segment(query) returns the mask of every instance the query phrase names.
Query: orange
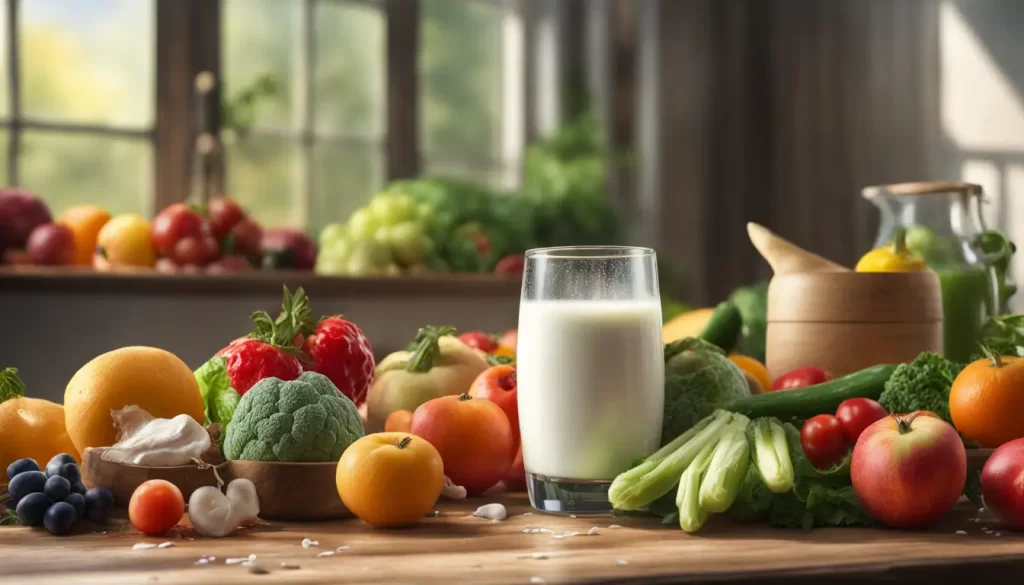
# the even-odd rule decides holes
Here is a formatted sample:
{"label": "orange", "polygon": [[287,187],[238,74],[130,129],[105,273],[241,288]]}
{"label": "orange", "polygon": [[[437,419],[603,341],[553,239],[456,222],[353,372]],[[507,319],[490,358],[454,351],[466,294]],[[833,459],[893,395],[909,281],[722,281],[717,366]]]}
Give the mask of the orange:
{"label": "orange", "polygon": [[738,354],[731,354],[728,359],[737,365],[740,369],[754,378],[761,386],[764,392],[770,392],[772,388],[772,380],[765,365],[756,359],[746,356]]}
{"label": "orange", "polygon": [[339,495],[347,508],[363,521],[378,527],[397,527],[415,524],[431,510],[440,495],[444,482],[444,468],[440,454],[427,440],[405,433],[373,433],[358,440],[347,448],[339,461],[336,476],[336,484]]}
{"label": "orange", "polygon": [[953,382],[950,393],[950,414],[955,426],[965,440],[976,441],[982,448],[994,448],[1014,439],[1024,437],[1024,410],[1020,407],[1024,394],[1024,361],[1014,356],[993,356],[978,360],[965,367]]}
{"label": "orange", "polygon": [[80,461],[79,453],[70,439],[65,426],[65,412],[62,406],[46,400],[20,397],[7,400],[0,404],[0,468],[5,470],[10,463],[21,458],[32,458],[43,468],[53,456],[63,453],[68,453]]}
{"label": "orange", "polygon": [[411,423],[413,412],[406,410],[396,410],[387,417],[384,428],[385,432],[404,432],[408,433],[411,427]]}
{"label": "orange", "polygon": [[499,356],[508,357],[515,359],[516,355],[516,350],[512,348],[504,346],[500,346],[490,353],[495,356]]}
{"label": "orange", "polygon": [[119,266],[128,266],[151,267],[155,264],[156,254],[151,237],[150,223],[141,216],[134,214],[124,214],[115,217],[106,223],[100,230],[97,238],[96,249],[93,259],[93,265],[98,269],[104,270]]}
{"label": "orange", "polygon": [[75,241],[76,252],[75,257],[75,265],[90,265],[96,248],[100,230],[111,218],[110,213],[96,205],[85,204],[73,206],[64,211],[57,219],[57,223],[64,225],[72,231]]}
{"label": "orange", "polygon": [[123,348],[100,355],[86,364],[72,377],[65,391],[64,406],[67,431],[78,451],[84,453],[87,448],[110,446],[116,442],[118,433],[111,416],[111,411],[135,404],[157,418],[172,418],[180,414],[187,414],[201,424],[205,421],[204,405],[195,376],[185,363],[171,353],[157,348],[136,346]]}

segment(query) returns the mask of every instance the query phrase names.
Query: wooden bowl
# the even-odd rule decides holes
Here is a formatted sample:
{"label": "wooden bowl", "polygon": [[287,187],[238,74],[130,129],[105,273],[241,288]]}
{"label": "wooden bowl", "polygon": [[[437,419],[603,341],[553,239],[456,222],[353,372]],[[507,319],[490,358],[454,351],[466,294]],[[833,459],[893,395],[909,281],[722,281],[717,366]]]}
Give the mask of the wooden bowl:
{"label": "wooden bowl", "polygon": [[218,487],[214,468],[225,482],[230,481],[226,463],[203,469],[196,465],[168,467],[154,467],[115,463],[103,460],[100,452],[88,448],[84,454],[82,470],[83,482],[87,488],[98,487],[110,490],[118,507],[127,507],[136,488],[146,481],[156,479],[166,480],[178,487],[187,502],[193,492],[200,487],[209,486]]}
{"label": "wooden bowl", "polygon": [[319,521],[353,517],[341,500],[336,487],[337,462],[323,463],[265,462],[234,460],[227,463],[231,478],[246,478],[254,482],[260,501],[260,517],[268,520]]}
{"label": "wooden bowl", "polygon": [[938,277],[933,271],[915,273],[866,273],[846,272],[791,274],[773,277],[768,292],[766,364],[772,378],[802,367],[818,365],[838,377],[878,364],[910,362],[924,351],[943,352],[942,298]]}

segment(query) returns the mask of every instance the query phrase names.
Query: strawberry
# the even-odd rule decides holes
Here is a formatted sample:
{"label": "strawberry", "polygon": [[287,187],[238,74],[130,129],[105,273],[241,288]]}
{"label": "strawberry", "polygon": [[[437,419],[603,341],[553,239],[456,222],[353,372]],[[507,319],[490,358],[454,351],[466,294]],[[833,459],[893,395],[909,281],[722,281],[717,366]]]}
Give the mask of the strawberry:
{"label": "strawberry", "polygon": [[320,373],[329,378],[340,391],[358,406],[364,402],[369,388],[373,380],[375,364],[372,349],[368,340],[357,325],[338,315],[323,318],[312,333],[306,336],[303,348],[311,363],[306,366],[307,370]]}
{"label": "strawberry", "polygon": [[266,312],[260,311],[250,316],[257,327],[246,337],[235,340],[216,354],[224,357],[232,386],[241,396],[262,379],[273,377],[283,380],[294,380],[302,374],[303,368],[300,358],[305,358],[297,344],[312,329],[308,299],[301,287],[293,294],[285,288],[281,314],[274,320]]}
{"label": "strawberry", "polygon": [[481,350],[487,353],[493,353],[499,346],[494,337],[485,333],[477,331],[462,333],[457,338],[469,347]]}

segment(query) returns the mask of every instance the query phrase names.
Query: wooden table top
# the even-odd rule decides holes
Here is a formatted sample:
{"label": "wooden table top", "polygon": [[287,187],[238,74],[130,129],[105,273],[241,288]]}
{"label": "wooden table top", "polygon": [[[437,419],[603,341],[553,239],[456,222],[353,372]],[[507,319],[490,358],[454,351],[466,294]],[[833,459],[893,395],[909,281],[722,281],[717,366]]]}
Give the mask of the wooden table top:
{"label": "wooden table top", "polygon": [[[687,535],[674,526],[661,526],[653,519],[606,517],[570,518],[533,514],[522,493],[439,504],[440,517],[428,518],[415,528],[389,531],[374,529],[356,520],[314,524],[266,523],[223,539],[196,538],[187,527],[164,538],[144,538],[123,522],[114,522],[106,532],[57,538],[29,528],[0,527],[0,583],[34,584],[187,584],[286,583],[290,584],[367,583],[581,584],[622,582],[639,583],[818,583],[826,576],[829,583],[894,582],[978,582],[978,578],[1017,581],[1024,570],[1024,535],[1000,531],[986,516],[964,506],[952,513],[941,526],[927,532],[906,532],[874,529],[780,530],[713,519],[699,536]],[[506,504],[510,518],[500,523],[470,516],[476,506],[495,501]],[[254,575],[241,565],[226,565],[226,559],[252,555],[270,574]],[[529,528],[546,528],[561,534],[577,530],[580,535],[558,539],[547,533],[523,533]],[[173,542],[173,547],[133,551],[134,543],[158,543]],[[318,540],[319,548],[301,548],[303,538]],[[318,553],[349,547],[329,557],[318,557]],[[203,555],[214,555],[217,560],[197,565]],[[282,569],[282,563],[294,563],[299,569]],[[599,534],[585,535],[594,526]]]}

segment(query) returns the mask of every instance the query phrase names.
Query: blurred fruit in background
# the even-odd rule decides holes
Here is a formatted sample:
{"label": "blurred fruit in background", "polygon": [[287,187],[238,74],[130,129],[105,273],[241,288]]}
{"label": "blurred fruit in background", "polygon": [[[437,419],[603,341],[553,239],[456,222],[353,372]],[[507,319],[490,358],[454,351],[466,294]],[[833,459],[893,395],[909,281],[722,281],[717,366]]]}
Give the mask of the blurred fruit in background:
{"label": "blurred fruit in background", "polygon": [[225,197],[218,197],[210,200],[207,209],[207,214],[211,233],[218,239],[222,239],[230,233],[234,226],[247,216],[239,204],[232,199]]}
{"label": "blurred fruit in background", "polygon": [[99,232],[102,228],[111,218],[111,214],[99,206],[90,204],[70,206],[57,219],[56,223],[69,227],[74,236],[75,246],[75,252],[74,265],[91,265],[97,244]]}
{"label": "blurred fruit in background", "polygon": [[494,273],[500,275],[507,276],[522,277],[525,269],[525,257],[521,253],[514,255],[509,255],[499,260],[495,268]]}
{"label": "blurred fruit in background", "polygon": [[93,260],[93,266],[100,270],[107,270],[117,267],[152,267],[156,261],[156,254],[152,240],[150,223],[138,214],[124,214],[116,216],[104,225],[97,236],[97,245]]}
{"label": "blurred fruit in background", "polygon": [[204,219],[197,210],[183,203],[177,203],[169,206],[157,214],[153,220],[151,230],[152,243],[159,255],[169,257],[181,264],[175,257],[177,244],[182,240],[189,238],[193,238],[200,241],[209,234],[209,229]]}
{"label": "blurred fruit in background", "polygon": [[233,226],[228,234],[222,241],[222,249],[225,254],[235,253],[246,257],[253,266],[258,266],[260,262],[261,243],[263,231],[257,222],[248,217],[244,217]]}
{"label": "blurred fruit in background", "polygon": [[266,269],[281,269],[312,270],[315,266],[317,255],[316,243],[302,230],[287,228],[278,228],[264,231],[261,240],[262,267]]}
{"label": "blurred fruit in background", "polygon": [[76,255],[76,244],[74,235],[70,229],[64,225],[53,223],[47,223],[36,227],[31,233],[26,243],[26,250],[32,263],[36,265],[64,266],[74,264]]}
{"label": "blurred fruit in background", "polygon": [[53,222],[51,215],[45,203],[34,194],[27,190],[19,188],[9,187],[0,190],[0,260],[8,250],[25,248],[26,243],[31,233],[37,226]]}

